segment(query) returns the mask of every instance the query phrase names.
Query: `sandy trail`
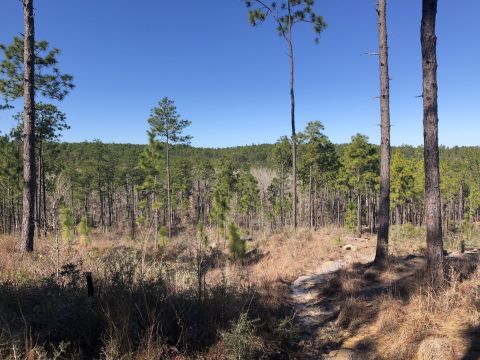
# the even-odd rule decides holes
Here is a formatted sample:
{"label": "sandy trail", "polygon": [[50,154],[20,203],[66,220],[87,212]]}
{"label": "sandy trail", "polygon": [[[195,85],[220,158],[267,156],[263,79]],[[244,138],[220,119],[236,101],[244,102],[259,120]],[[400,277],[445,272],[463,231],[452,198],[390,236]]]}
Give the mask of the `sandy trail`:
{"label": "sandy trail", "polygon": [[[297,324],[303,333],[303,341],[314,344],[317,331],[331,319],[333,320],[336,314],[336,309],[330,307],[327,302],[322,301],[320,290],[320,285],[325,283],[331,274],[353,263],[368,263],[373,261],[375,249],[367,239],[355,238],[348,238],[348,244],[352,246],[351,250],[340,249],[338,254],[333,255],[332,259],[321,263],[319,267],[310,274],[298,277],[290,286],[290,297],[295,309],[296,315],[295,319]],[[305,358],[317,358],[321,354],[316,354],[311,357],[305,356]]]}

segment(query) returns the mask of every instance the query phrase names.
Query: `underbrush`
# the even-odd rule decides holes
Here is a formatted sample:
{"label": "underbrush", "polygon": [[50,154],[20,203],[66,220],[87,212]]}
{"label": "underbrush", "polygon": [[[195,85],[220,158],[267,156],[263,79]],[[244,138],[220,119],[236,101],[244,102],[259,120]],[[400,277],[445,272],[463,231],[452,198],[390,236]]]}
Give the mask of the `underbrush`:
{"label": "underbrush", "polygon": [[420,286],[411,294],[411,298],[406,302],[392,296],[385,297],[380,303],[380,315],[374,325],[379,331],[375,334],[378,354],[382,354],[382,359],[407,359],[416,357],[420,359],[473,359],[479,357],[478,348],[480,337],[480,270],[476,271],[463,281],[461,274],[452,271],[443,289],[434,290],[426,286]]}
{"label": "underbrush", "polygon": [[402,256],[415,253],[419,253],[420,250],[425,247],[425,239],[426,233],[424,228],[415,226],[409,223],[401,225],[393,225],[390,227],[389,240],[389,246],[391,253],[392,253],[398,256]]}
{"label": "underbrush", "polygon": [[336,337],[322,344],[326,347],[343,348],[353,349],[358,359],[436,359],[440,360],[459,359],[476,359],[480,357],[480,269],[477,268],[479,257],[472,255],[447,260],[445,266],[447,276],[443,288],[434,290],[430,287],[424,276],[425,262],[421,257],[395,258],[387,268],[380,268],[357,265],[339,271],[332,276],[322,289],[322,296],[328,299],[332,305],[339,309],[333,324]]}
{"label": "underbrush", "polygon": [[[293,333],[283,320],[291,315],[291,310],[282,302],[273,303],[265,299],[255,283],[239,276],[246,268],[240,264],[234,264],[221,251],[210,249],[199,254],[195,246],[183,238],[157,250],[142,251],[141,244],[121,242],[89,247],[69,246],[62,249],[60,266],[54,254],[44,239],[34,254],[22,254],[17,251],[12,239],[3,238],[2,243],[0,274],[0,358],[5,359],[180,359],[185,358],[228,359],[231,354],[236,354],[234,359],[281,358],[286,356],[286,347]],[[93,276],[94,296],[88,296],[86,272]],[[216,274],[215,281],[206,281],[207,273]],[[227,277],[227,268],[236,275]]]}
{"label": "underbrush", "polygon": [[[35,254],[19,253],[14,237],[0,237],[0,359],[7,359],[206,359],[288,359],[302,353],[299,328],[288,300],[289,284],[299,276],[315,272],[323,262],[361,253],[375,252],[374,237],[355,239],[344,229],[325,228],[318,231],[298,229],[296,233],[285,231],[261,240],[247,241],[245,259],[236,261],[229,257],[223,242],[202,250],[192,234],[179,237],[157,249],[145,243],[96,237],[88,247],[65,243],[60,249],[47,239],[38,239]],[[429,355],[438,351],[473,357],[480,350],[480,271],[476,269],[477,257],[467,261],[449,260],[447,267],[448,278],[444,289],[433,291],[425,284],[423,278],[424,260],[421,256],[425,237],[423,229],[407,225],[392,227],[390,249],[396,254],[386,268],[356,264],[333,273],[320,290],[320,300],[336,314],[322,328],[318,345],[323,352],[346,346],[369,358],[382,359],[413,359],[420,350]],[[463,238],[467,245],[479,240],[476,228],[456,231],[455,245]],[[88,296],[86,273],[93,277],[94,295]],[[343,246],[351,242],[359,246],[346,251]]]}
{"label": "underbrush", "polygon": [[[402,225],[392,225],[390,228],[390,243],[389,245],[391,252],[397,256],[404,256],[410,254],[419,254],[424,252],[426,234],[425,227],[415,226],[410,223],[406,223]],[[443,231],[444,241],[444,249],[449,252],[460,252],[464,249],[480,247],[480,225],[476,223],[472,223],[468,221],[462,221],[457,223],[444,227]]]}

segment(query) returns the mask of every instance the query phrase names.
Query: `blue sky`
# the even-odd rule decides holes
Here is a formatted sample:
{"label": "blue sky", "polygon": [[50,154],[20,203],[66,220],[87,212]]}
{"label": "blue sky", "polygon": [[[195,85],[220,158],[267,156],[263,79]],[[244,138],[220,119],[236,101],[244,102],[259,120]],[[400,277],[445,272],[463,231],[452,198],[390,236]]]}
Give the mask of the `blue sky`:
{"label": "blue sky", "polygon": [[[249,27],[243,0],[36,0],[36,36],[61,49],[60,63],[62,70],[74,75],[76,88],[59,106],[67,115],[71,129],[64,134],[64,141],[101,140],[107,142],[146,143],[147,117],[151,109],[164,95],[174,99],[182,116],[193,122],[187,133],[193,135],[192,145],[211,147],[273,142],[282,135],[289,134],[289,77],[285,43],[275,34],[273,24],[268,22],[256,28]],[[327,134],[336,143],[347,142],[357,131],[367,135],[377,144],[379,139],[379,103],[374,97],[379,93],[378,59],[361,54],[377,49],[375,0],[317,0],[316,11],[324,16],[329,26],[322,36],[319,45],[314,44],[312,30],[307,26],[300,26],[295,34],[296,66],[297,127],[300,131],[309,120],[322,120]],[[438,28],[440,143],[447,145],[479,145],[480,121],[479,62],[480,0],[445,1],[439,1]],[[420,24],[421,0],[390,0],[388,18],[390,49],[392,144],[422,144],[422,113],[421,90]],[[0,4],[0,43],[7,43],[23,29],[21,3],[17,0],[2,0]],[[7,132],[13,125],[8,112],[0,113],[0,131]]]}

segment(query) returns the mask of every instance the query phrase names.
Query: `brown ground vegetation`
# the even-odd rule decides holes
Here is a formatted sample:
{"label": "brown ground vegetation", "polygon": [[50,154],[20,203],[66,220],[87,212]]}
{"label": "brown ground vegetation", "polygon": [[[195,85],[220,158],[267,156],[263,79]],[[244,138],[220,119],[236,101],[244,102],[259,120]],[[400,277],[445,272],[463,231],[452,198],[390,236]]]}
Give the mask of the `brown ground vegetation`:
{"label": "brown ground vegetation", "polygon": [[[391,247],[397,255],[387,268],[378,268],[354,262],[375,249],[373,238],[355,239],[342,229],[327,228],[316,231],[299,230],[295,233],[283,232],[249,242],[247,256],[243,262],[230,261],[222,242],[199,254],[194,232],[179,237],[156,251],[143,243],[92,234],[92,244],[86,247],[74,243],[57,246],[52,239],[40,239],[35,254],[24,254],[18,251],[18,240],[13,237],[0,237],[0,358],[57,359],[257,359],[305,358],[310,346],[316,346],[317,355],[337,349],[350,349],[360,358],[383,359],[477,358],[480,344],[480,271],[475,269],[478,260],[475,255],[447,261],[448,279],[443,289],[433,292],[423,280],[422,230],[407,227],[393,228]],[[317,303],[327,304],[335,313],[321,326],[314,342],[304,342],[305,336],[296,322],[289,286],[298,276],[315,273],[320,263],[347,256],[351,265],[330,275],[321,288]],[[95,297],[87,297],[85,272],[93,273]],[[355,251],[342,249],[348,243],[362,246]]]}

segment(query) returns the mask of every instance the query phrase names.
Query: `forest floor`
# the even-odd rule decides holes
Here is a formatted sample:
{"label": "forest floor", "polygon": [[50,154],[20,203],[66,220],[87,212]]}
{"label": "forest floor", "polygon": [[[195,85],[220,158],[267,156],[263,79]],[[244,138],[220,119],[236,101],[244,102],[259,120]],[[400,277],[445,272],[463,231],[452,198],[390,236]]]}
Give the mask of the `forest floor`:
{"label": "forest floor", "polygon": [[[480,271],[476,270],[480,255],[476,250],[461,254],[454,251],[444,258],[448,281],[442,289],[435,291],[428,287],[424,276],[426,263],[420,246],[409,255],[392,256],[390,265],[381,268],[371,265],[375,251],[375,238],[354,238],[344,237],[343,241],[346,245],[337,247],[321,265],[290,283],[290,294],[296,315],[295,320],[300,329],[299,347],[292,358],[299,359],[433,359],[441,360],[458,359],[480,359]],[[410,252],[415,245],[413,238],[404,244]]]}
{"label": "forest floor", "polygon": [[[297,354],[298,357],[313,359],[319,358],[319,356],[325,356],[331,345],[322,343],[322,335],[325,330],[338,314],[335,304],[322,294],[322,290],[334,273],[353,264],[366,264],[372,262],[375,254],[375,243],[369,238],[352,238],[343,239],[349,243],[337,248],[329,254],[329,259],[323,262],[310,274],[300,276],[290,285],[291,299],[295,310],[296,318],[296,323],[300,328],[302,332],[300,342],[301,354]],[[343,353],[337,350],[331,354]]]}
{"label": "forest floor", "polygon": [[[0,237],[0,358],[63,359],[202,359],[399,359],[480,359],[480,277],[478,253],[462,255],[454,253],[446,258],[447,281],[442,289],[433,292],[424,279],[424,229],[405,226],[391,228],[390,250],[393,254],[391,263],[385,268],[370,266],[375,250],[375,236],[353,237],[345,229],[325,228],[314,231],[302,229],[255,237],[248,245],[247,258],[241,262],[229,260],[224,242],[213,243],[211,248],[199,254],[195,231],[185,233],[158,249],[139,241],[127,240],[116,234],[92,234],[92,243],[85,248],[77,243],[58,245],[51,239],[38,239],[36,253],[27,255],[19,252],[16,237]],[[95,292],[94,297],[88,298],[84,273],[93,274]],[[446,238],[447,250],[455,250],[461,235]],[[480,238],[476,232],[467,246],[472,247]]]}

